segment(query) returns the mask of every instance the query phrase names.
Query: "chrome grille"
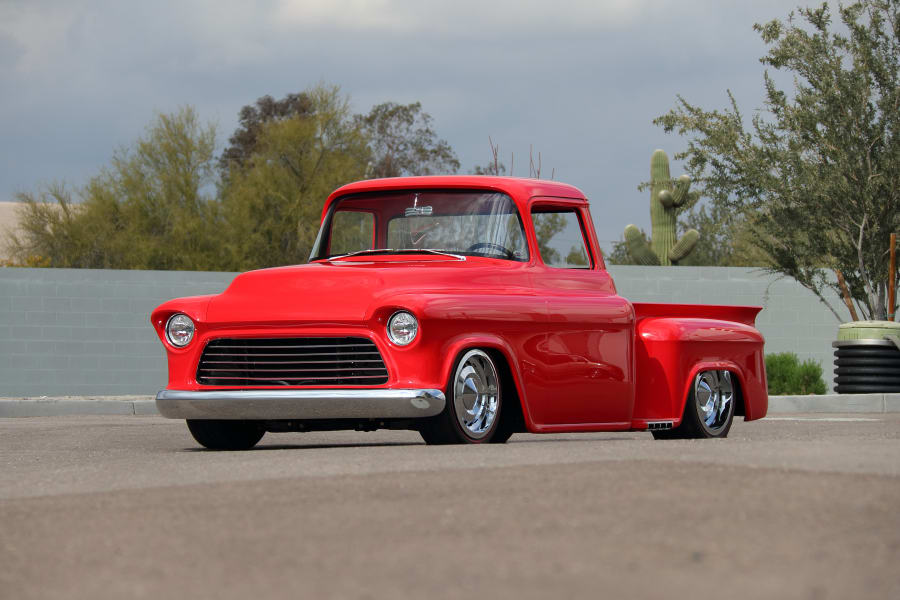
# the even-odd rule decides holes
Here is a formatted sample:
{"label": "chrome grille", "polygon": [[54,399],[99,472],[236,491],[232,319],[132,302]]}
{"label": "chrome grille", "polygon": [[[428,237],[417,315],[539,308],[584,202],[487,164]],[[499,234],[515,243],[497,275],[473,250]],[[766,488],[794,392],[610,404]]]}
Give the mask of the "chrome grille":
{"label": "chrome grille", "polygon": [[387,383],[388,373],[379,351],[370,339],[351,337],[325,338],[305,337],[301,338],[240,338],[211,340],[205,347],[198,366],[197,379],[199,384],[226,386],[308,386],[331,385],[376,385]]}

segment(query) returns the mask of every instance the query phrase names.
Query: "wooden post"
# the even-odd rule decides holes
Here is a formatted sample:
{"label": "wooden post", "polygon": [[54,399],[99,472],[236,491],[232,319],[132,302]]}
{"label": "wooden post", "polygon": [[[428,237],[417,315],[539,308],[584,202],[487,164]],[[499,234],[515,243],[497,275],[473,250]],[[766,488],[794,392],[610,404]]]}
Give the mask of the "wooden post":
{"label": "wooden post", "polygon": [[888,312],[887,319],[890,321],[894,321],[896,304],[896,283],[895,279],[896,269],[896,233],[891,233],[890,238],[890,255],[889,288]]}
{"label": "wooden post", "polygon": [[844,278],[841,271],[839,269],[835,269],[835,273],[837,277],[840,288],[842,292],[843,300],[849,311],[853,321],[857,321],[859,320],[855,309],[852,303],[852,300]]}

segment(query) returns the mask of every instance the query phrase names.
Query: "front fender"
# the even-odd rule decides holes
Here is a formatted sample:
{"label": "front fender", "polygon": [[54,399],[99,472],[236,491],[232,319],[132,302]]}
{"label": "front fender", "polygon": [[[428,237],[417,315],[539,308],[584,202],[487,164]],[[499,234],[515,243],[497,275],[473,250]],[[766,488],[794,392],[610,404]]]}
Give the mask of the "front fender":
{"label": "front fender", "polygon": [[[166,351],[169,383],[177,385],[181,382],[193,382],[194,376],[194,369],[202,350],[202,345],[199,340],[204,335],[208,328],[206,320],[208,307],[213,295],[180,298],[168,301],[157,307],[151,314],[151,322]],[[167,340],[165,332],[166,323],[170,317],[177,313],[182,313],[191,318],[195,325],[194,340],[183,348],[174,347]]]}
{"label": "front fender", "polygon": [[[489,349],[499,352],[504,358],[510,370],[511,376],[517,392],[526,426],[530,432],[537,430],[529,409],[522,374],[512,345],[501,337],[490,333],[466,333],[448,339],[443,346],[441,352],[442,360],[441,371],[444,375],[445,386],[449,384],[455,363],[461,354],[469,349],[476,348]],[[450,389],[445,389],[447,400],[451,401],[451,393]]]}
{"label": "front fender", "polygon": [[206,321],[207,311],[210,302],[214,295],[205,295],[173,299],[162,304],[152,311],[150,321],[167,350],[179,350],[172,347],[166,342],[165,329],[166,323],[171,316],[177,313],[184,313],[193,320],[195,324],[199,326]]}

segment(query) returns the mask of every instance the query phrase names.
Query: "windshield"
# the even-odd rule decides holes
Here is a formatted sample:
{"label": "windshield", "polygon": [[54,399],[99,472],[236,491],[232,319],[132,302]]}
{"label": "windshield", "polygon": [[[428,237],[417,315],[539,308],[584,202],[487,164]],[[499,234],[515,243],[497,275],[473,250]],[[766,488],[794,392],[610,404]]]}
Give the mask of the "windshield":
{"label": "windshield", "polygon": [[514,202],[506,194],[481,191],[427,191],[394,191],[344,197],[333,203],[324,221],[311,254],[311,260],[340,257],[351,254],[431,253],[440,252],[464,256],[483,256],[519,261],[528,261],[528,253],[523,226]]}

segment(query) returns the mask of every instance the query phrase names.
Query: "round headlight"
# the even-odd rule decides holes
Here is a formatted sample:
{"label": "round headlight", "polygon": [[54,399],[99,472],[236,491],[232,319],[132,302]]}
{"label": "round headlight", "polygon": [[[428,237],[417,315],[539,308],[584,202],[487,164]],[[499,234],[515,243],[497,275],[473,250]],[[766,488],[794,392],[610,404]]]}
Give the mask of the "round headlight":
{"label": "round headlight", "polygon": [[402,346],[409,345],[415,338],[418,331],[418,323],[416,317],[411,313],[404,311],[398,311],[392,315],[388,322],[387,329],[387,333],[390,340],[395,344]]}
{"label": "round headlight", "polygon": [[166,325],[166,336],[169,343],[176,347],[180,348],[186,346],[192,339],[194,334],[195,328],[193,321],[186,315],[178,313],[170,317]]}

